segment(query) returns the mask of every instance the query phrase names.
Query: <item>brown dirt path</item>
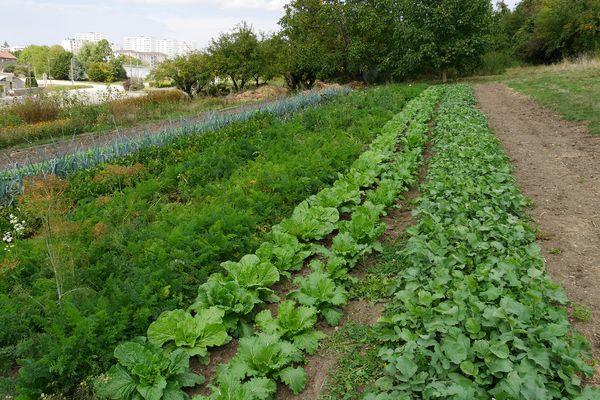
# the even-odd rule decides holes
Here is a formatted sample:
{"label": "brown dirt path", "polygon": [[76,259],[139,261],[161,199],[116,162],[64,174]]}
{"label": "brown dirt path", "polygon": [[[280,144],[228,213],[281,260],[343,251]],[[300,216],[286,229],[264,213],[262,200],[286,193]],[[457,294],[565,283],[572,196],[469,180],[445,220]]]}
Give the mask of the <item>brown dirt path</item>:
{"label": "brown dirt path", "polygon": [[[594,311],[589,322],[572,321],[574,327],[585,335],[592,344],[595,359],[600,361],[600,137],[591,135],[584,125],[566,121],[528,98],[501,84],[491,83],[474,85],[476,95],[492,129],[502,142],[507,153],[514,165],[514,174],[523,193],[532,199],[536,205],[530,212],[541,231],[539,243],[547,262],[547,268],[553,279],[564,287],[572,303],[582,304]],[[594,384],[600,380],[597,373]]]}

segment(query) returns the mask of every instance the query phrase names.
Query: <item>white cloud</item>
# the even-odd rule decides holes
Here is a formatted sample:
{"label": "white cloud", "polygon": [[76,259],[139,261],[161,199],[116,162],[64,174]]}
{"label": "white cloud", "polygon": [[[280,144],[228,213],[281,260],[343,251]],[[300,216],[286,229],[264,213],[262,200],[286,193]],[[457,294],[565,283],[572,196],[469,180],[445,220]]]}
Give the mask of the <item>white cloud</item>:
{"label": "white cloud", "polygon": [[176,6],[187,5],[200,6],[204,5],[211,6],[216,6],[222,9],[246,9],[272,11],[278,11],[282,10],[284,5],[290,1],[288,0],[133,0],[135,3],[149,5],[172,5]]}

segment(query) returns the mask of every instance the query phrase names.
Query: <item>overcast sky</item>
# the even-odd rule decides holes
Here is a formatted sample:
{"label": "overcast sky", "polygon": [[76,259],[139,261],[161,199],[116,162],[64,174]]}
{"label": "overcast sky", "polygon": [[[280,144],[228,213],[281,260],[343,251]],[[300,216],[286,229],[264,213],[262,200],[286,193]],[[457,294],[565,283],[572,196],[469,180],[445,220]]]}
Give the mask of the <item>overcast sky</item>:
{"label": "overcast sky", "polygon": [[[198,48],[203,48],[211,38],[232,28],[236,23],[245,20],[260,31],[274,31],[278,29],[277,22],[283,14],[283,6],[287,0],[0,0],[2,7],[0,29],[0,42],[6,41],[12,45],[43,44],[58,44],[64,37],[71,37],[78,33],[92,31],[101,32],[107,35],[111,41],[121,45],[125,36],[136,36],[140,35],[170,38],[195,42]],[[520,0],[507,0],[507,4],[513,5]]]}

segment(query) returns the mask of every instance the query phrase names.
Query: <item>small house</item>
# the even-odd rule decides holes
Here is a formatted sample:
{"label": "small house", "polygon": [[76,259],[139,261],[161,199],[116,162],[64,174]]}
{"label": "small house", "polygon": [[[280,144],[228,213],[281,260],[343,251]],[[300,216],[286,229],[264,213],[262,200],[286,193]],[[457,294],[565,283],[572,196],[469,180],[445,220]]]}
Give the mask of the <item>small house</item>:
{"label": "small house", "polygon": [[16,57],[12,54],[6,51],[0,51],[0,72],[2,72],[5,66],[18,63],[17,62],[17,57]]}
{"label": "small house", "polygon": [[11,94],[14,90],[19,89],[25,89],[25,81],[17,77],[13,74],[7,73],[0,73],[0,97],[4,95]]}

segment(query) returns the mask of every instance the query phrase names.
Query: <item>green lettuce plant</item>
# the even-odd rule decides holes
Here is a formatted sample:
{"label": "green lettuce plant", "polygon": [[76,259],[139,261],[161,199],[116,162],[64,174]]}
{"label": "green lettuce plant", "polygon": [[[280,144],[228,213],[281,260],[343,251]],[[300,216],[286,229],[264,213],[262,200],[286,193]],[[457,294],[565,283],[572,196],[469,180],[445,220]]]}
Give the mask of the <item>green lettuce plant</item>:
{"label": "green lettuce plant", "polygon": [[207,309],[199,309],[194,317],[188,312],[180,309],[171,311],[167,311],[161,314],[158,319],[149,326],[147,334],[149,341],[158,346],[162,346],[166,343],[173,345],[186,351],[189,356],[199,356],[204,363],[208,363],[209,359],[208,347],[223,345],[228,342],[230,338],[223,323],[223,318],[225,314],[224,310],[216,307],[212,307]]}
{"label": "green lettuce plant", "polygon": [[322,332],[315,330],[314,327],[317,321],[318,310],[314,307],[298,306],[294,301],[288,300],[281,303],[278,308],[277,317],[274,319],[270,310],[264,310],[257,314],[255,318],[255,322],[258,328],[264,333],[278,335],[283,339],[291,342],[299,349],[310,355],[315,353],[318,347],[320,340],[327,336]]}
{"label": "green lettuce plant", "polygon": [[204,377],[194,374],[189,368],[189,356],[185,350],[178,349],[168,352],[164,352],[156,345],[146,342],[144,337],[137,342],[124,342],[115,349],[114,355],[118,363],[111,368],[106,375],[102,376],[96,383],[96,388],[99,395],[108,398],[118,400],[160,400],[164,399],[181,400],[188,400],[188,395],[182,391],[182,387],[191,387],[203,383]]}

